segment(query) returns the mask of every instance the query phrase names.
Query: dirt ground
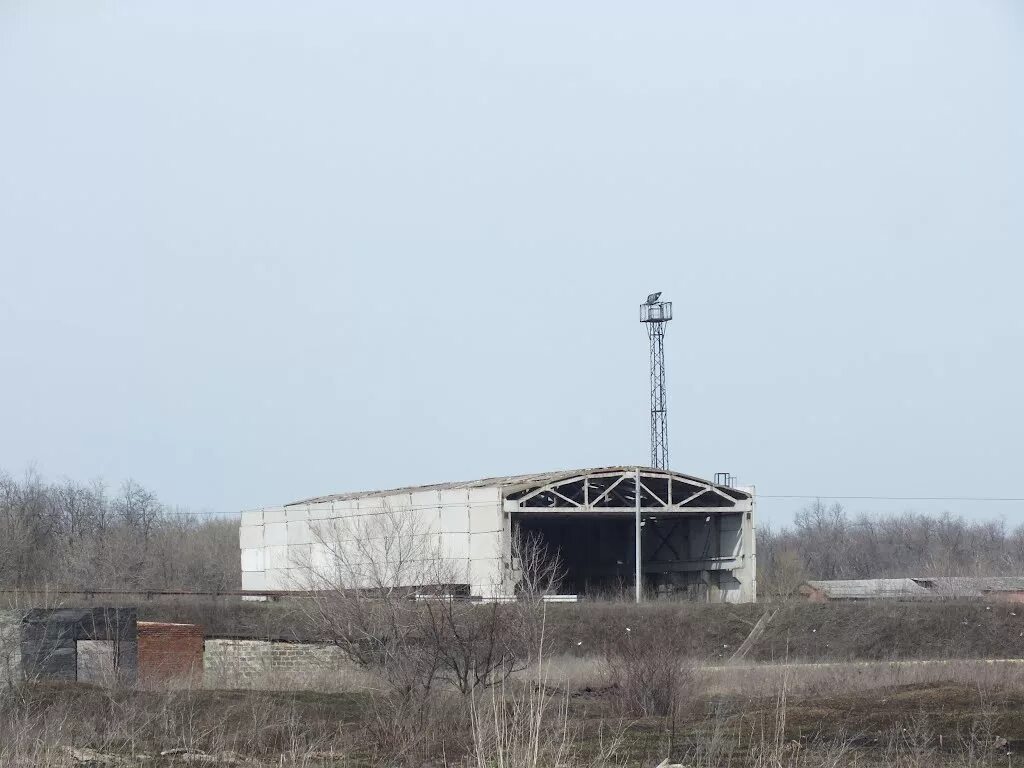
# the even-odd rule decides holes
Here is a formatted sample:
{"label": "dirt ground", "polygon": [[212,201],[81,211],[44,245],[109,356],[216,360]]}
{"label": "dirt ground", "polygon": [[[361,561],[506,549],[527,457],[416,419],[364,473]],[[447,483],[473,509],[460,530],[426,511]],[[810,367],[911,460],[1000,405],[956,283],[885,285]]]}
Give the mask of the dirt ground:
{"label": "dirt ground", "polygon": [[[687,766],[733,765],[738,766],[874,766],[998,766],[1024,765],[1024,691],[981,689],[971,684],[934,682],[850,693],[845,691],[816,695],[777,695],[754,698],[736,695],[701,697],[679,715],[671,745],[667,734],[672,729],[664,717],[630,721],[624,730],[618,754],[624,765],[654,765],[669,756]],[[590,690],[575,697],[572,714],[585,724],[589,740],[606,738],[612,714],[603,706],[613,694]]]}

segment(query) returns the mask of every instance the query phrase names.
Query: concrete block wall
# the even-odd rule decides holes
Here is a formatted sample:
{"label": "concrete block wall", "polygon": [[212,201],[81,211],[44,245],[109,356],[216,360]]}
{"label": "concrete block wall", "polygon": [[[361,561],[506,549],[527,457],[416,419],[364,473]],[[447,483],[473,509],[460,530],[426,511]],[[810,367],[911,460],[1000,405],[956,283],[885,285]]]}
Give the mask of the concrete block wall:
{"label": "concrete block wall", "polygon": [[200,682],[203,676],[204,660],[204,634],[202,626],[191,624],[152,622],[137,622],[138,644],[139,682],[146,685],[174,682],[181,683]]}
{"label": "concrete block wall", "polygon": [[204,682],[207,687],[216,688],[259,687],[271,683],[308,681],[314,683],[326,673],[351,666],[340,649],[332,645],[237,639],[207,639],[205,645]]}

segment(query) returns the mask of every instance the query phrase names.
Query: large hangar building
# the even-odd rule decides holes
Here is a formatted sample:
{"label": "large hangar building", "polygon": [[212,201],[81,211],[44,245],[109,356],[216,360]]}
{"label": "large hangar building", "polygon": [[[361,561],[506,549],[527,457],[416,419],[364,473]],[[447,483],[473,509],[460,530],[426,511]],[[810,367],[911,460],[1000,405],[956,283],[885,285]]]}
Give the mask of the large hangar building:
{"label": "large hangar building", "polygon": [[753,488],[736,488],[725,482],[713,482],[667,470],[618,466],[492,478],[388,490],[328,495],[242,513],[240,536],[243,589],[259,592],[301,590],[308,564],[330,560],[330,547],[321,533],[330,521],[353,521],[387,511],[414,513],[439,544],[434,550],[458,566],[467,583],[459,585],[467,594],[488,599],[515,595],[519,571],[512,558],[512,532],[517,525],[524,534],[540,536],[549,552],[558,552],[565,575],[561,591],[574,594],[617,593],[633,589],[635,566],[635,528],[638,515],[641,521],[641,568],[644,591],[687,595],[714,602],[752,602],[756,600],[755,503]]}

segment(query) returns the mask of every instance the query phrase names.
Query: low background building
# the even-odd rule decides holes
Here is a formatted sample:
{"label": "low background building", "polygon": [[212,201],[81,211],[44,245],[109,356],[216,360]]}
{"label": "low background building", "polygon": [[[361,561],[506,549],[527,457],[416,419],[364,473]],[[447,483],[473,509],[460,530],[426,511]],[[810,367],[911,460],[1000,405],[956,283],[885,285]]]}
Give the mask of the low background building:
{"label": "low background building", "polygon": [[923,599],[930,597],[929,591],[909,578],[893,579],[824,580],[809,580],[799,587],[799,594],[812,602],[823,602],[836,600]]}
{"label": "low background building", "polygon": [[839,600],[931,600],[940,599],[999,600],[1013,602],[1024,602],[1024,577],[914,577],[909,578],[836,580],[810,580],[803,583],[798,590],[799,595],[812,602],[821,602]]}

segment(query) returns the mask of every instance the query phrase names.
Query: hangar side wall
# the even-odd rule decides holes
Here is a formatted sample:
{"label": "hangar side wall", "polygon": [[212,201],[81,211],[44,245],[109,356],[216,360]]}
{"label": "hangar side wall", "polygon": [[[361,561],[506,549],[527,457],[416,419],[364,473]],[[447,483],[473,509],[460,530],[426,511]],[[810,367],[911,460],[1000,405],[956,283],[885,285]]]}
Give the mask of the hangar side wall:
{"label": "hangar side wall", "polygon": [[325,573],[334,565],[330,547],[340,545],[360,527],[373,526],[372,518],[389,512],[416,517],[418,530],[430,537],[423,549],[439,555],[438,559],[470,586],[471,594],[489,597],[501,593],[504,587],[502,563],[507,560],[508,538],[505,534],[500,487],[428,490],[257,510],[243,513],[240,528],[242,587],[248,590],[295,590],[311,587],[310,570]]}

